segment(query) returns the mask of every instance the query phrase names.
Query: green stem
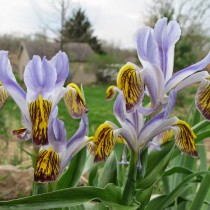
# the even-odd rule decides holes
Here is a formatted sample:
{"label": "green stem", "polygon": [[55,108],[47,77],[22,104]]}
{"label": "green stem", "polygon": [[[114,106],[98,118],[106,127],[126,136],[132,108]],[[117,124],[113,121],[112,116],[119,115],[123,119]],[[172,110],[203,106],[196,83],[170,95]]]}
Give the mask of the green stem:
{"label": "green stem", "polygon": [[135,191],[136,180],[137,170],[137,154],[133,152],[132,152],[129,166],[128,177],[125,186],[123,190],[122,199],[124,204],[129,205],[131,205],[134,195]]}

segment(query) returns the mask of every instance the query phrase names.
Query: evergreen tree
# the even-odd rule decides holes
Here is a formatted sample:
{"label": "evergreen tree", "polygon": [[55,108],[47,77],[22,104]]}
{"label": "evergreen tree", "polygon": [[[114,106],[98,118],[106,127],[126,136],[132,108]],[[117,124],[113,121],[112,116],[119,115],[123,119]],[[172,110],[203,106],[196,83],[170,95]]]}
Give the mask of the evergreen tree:
{"label": "evergreen tree", "polygon": [[102,54],[104,53],[102,49],[101,50],[101,45],[97,37],[93,35],[93,31],[92,26],[90,22],[85,13],[85,11],[80,8],[79,9],[75,11],[71,17],[66,21],[64,29],[64,38],[65,42],[70,42],[68,41],[75,42],[87,42],[91,46],[94,51],[100,54]]}

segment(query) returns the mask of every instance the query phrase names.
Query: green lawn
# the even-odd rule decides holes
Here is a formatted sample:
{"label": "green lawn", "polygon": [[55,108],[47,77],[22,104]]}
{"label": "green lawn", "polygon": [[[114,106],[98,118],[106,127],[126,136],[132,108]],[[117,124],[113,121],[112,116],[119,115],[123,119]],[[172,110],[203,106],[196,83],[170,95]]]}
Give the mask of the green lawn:
{"label": "green lawn", "polygon": [[[113,107],[114,101],[106,101],[105,96],[106,90],[108,86],[102,85],[94,85],[90,86],[85,86],[83,87],[87,105],[89,110],[88,116],[89,120],[89,135],[93,135],[97,127],[102,123],[107,120],[117,123],[117,122],[113,114]],[[16,105],[11,98],[9,98],[0,113],[0,135],[6,136],[11,133],[12,130],[17,128],[21,126],[20,113],[19,109]],[[196,89],[195,87],[191,87],[179,93],[176,104],[175,111],[172,113],[182,118],[186,115],[189,110],[190,105],[191,106]],[[67,110],[62,99],[59,104],[59,118],[65,122],[65,126],[67,131],[68,139],[72,136],[77,129],[79,124],[79,119],[72,119]]]}

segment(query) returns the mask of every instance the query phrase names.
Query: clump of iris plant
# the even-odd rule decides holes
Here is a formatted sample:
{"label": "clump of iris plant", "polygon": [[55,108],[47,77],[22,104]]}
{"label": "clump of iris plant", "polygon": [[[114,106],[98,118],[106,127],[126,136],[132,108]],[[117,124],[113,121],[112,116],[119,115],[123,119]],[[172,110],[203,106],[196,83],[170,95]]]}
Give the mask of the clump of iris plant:
{"label": "clump of iris plant", "polygon": [[[64,87],[64,83],[69,73],[69,63],[67,55],[63,52],[58,52],[51,60],[47,60],[44,56],[43,60],[38,56],[33,56],[32,60],[27,65],[24,72],[24,81],[27,91],[26,91],[18,84],[12,71],[11,65],[8,56],[8,52],[4,51],[0,51],[0,107],[2,108],[8,96],[11,96],[20,109],[22,118],[22,127],[13,131],[13,133],[20,141],[32,139],[34,147],[37,152],[37,157],[34,172],[34,180],[37,182],[44,182],[55,181],[68,164],[72,157],[85,146],[85,139],[87,134],[88,122],[86,113],[88,112],[84,98],[83,93],[77,85],[72,83]],[[63,97],[69,112],[73,118],[80,118],[81,120],[79,129],[71,139],[67,141],[66,136],[66,132],[64,127],[64,123],[57,118],[58,112],[57,104]]]}
{"label": "clump of iris plant", "polygon": [[[176,101],[176,96],[179,91],[188,86],[195,83],[200,85],[196,94],[196,105],[198,109],[205,118],[210,119],[210,109],[208,101],[210,88],[209,81],[209,75],[207,71],[202,71],[210,62],[210,53],[201,61],[173,74],[174,52],[176,42],[180,39],[181,32],[179,24],[175,21],[171,21],[167,24],[167,18],[161,18],[155,25],[154,29],[146,26],[140,29],[136,35],[136,43],[138,56],[143,68],[141,68],[130,62],[124,65],[120,70],[117,77],[117,86],[110,86],[107,90],[107,99],[112,100],[117,92],[118,94],[115,101],[113,110],[114,114],[120,125],[119,127],[113,123],[108,121],[98,127],[94,137],[89,138],[89,146],[95,157],[95,161],[105,160],[109,156],[113,149],[115,143],[119,141],[122,143],[122,139],[131,150],[140,157],[140,155],[147,147],[154,147],[159,150],[162,142],[167,142],[174,134],[176,146],[183,152],[194,157],[198,156],[195,144],[195,140],[196,136],[191,128],[185,121],[181,120],[174,116],[170,116]],[[149,96],[150,102],[147,106],[143,106],[142,103],[145,95]],[[140,158],[138,158],[137,167],[141,168]]]}

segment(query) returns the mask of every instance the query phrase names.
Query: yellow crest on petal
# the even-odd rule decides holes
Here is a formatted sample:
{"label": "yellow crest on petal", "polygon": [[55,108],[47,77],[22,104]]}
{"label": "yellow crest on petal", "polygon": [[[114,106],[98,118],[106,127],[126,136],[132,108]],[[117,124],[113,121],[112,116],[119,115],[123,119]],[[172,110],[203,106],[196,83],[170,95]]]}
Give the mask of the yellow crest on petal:
{"label": "yellow crest on petal", "polygon": [[47,100],[43,100],[42,96],[40,95],[39,94],[38,100],[32,101],[29,105],[29,112],[32,123],[32,132],[33,140],[34,144],[38,146],[41,145],[47,145],[48,143],[48,133],[47,135],[48,129],[48,120],[51,112],[52,104],[51,102]]}
{"label": "yellow crest on petal", "polygon": [[69,112],[73,118],[80,118],[83,114],[88,112],[88,110],[85,103],[84,99],[81,92],[79,88],[76,84],[72,83],[71,83],[66,87],[69,87],[69,89],[67,93],[65,94],[64,99],[65,104]]}
{"label": "yellow crest on petal", "polygon": [[171,139],[174,135],[174,133],[172,129],[169,129],[161,133],[159,137],[160,141],[160,143],[161,145],[166,143],[171,140]]}
{"label": "yellow crest on petal", "polygon": [[114,140],[113,128],[110,124],[106,123],[100,125],[97,129],[94,137],[90,137],[88,141],[90,142],[88,148],[92,154],[94,154],[95,157],[94,162],[104,161],[111,153],[114,148],[115,141]]}
{"label": "yellow crest on petal", "polygon": [[59,174],[60,170],[60,158],[58,154],[53,151],[52,147],[51,147],[47,150],[41,150],[38,154],[35,171],[34,172],[34,181],[37,182],[44,182],[55,181],[57,178]]}
{"label": "yellow crest on petal", "polygon": [[110,100],[114,98],[116,91],[114,90],[115,88],[115,86],[111,85],[113,86],[109,86],[106,91],[106,99]]}
{"label": "yellow crest on petal", "polygon": [[141,101],[143,97],[144,91],[144,85],[138,72],[135,68],[135,66],[131,64],[125,64],[120,70],[118,74],[117,80],[117,84],[118,88],[122,90],[123,92],[126,104],[126,111],[132,111]]}
{"label": "yellow crest on petal", "polygon": [[0,83],[0,110],[1,110],[5,103],[8,97],[9,96],[7,92],[3,86],[1,82]]}
{"label": "yellow crest on petal", "polygon": [[117,138],[117,142],[122,144],[126,144],[126,141],[120,134]]}
{"label": "yellow crest on petal", "polygon": [[179,120],[178,120],[176,124],[172,126],[176,128],[174,135],[175,135],[176,144],[180,150],[187,154],[191,156],[197,157],[198,155],[195,145],[195,141],[196,136],[193,131],[190,127],[185,121]]}
{"label": "yellow crest on petal", "polygon": [[210,120],[210,81],[209,81],[210,79],[207,79],[201,83],[196,94],[196,105],[201,114],[208,120]]}

